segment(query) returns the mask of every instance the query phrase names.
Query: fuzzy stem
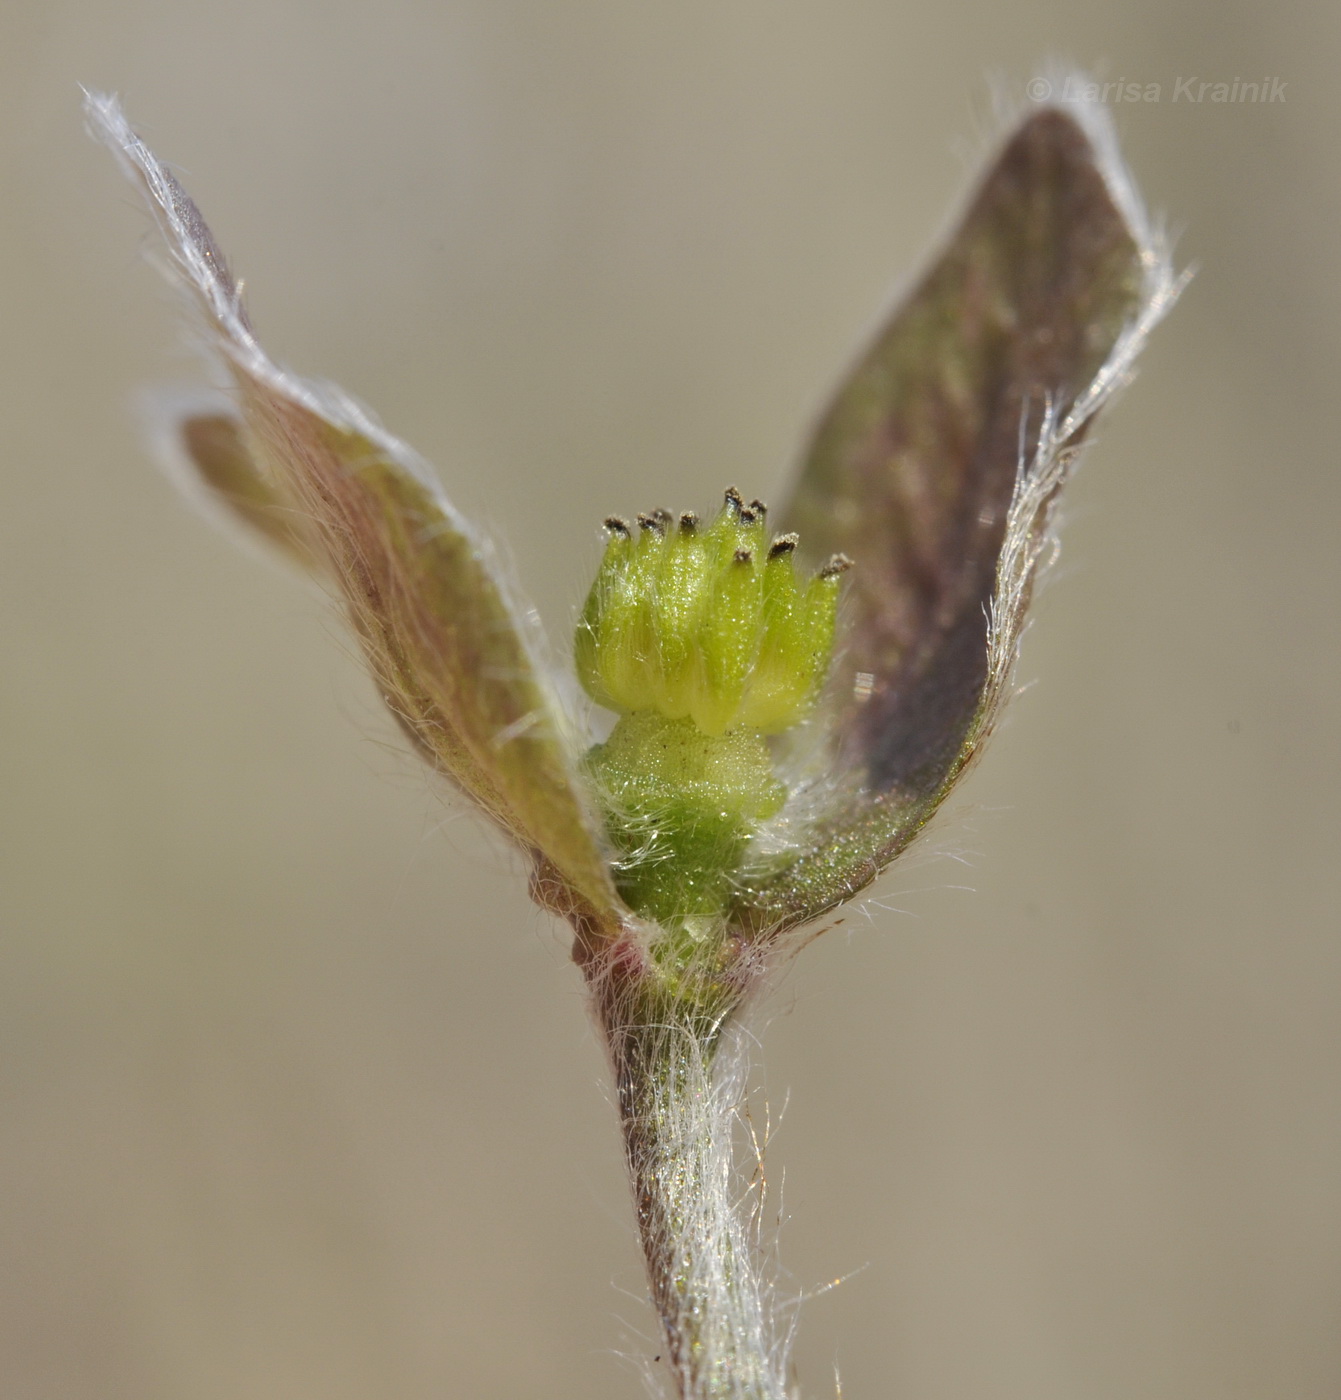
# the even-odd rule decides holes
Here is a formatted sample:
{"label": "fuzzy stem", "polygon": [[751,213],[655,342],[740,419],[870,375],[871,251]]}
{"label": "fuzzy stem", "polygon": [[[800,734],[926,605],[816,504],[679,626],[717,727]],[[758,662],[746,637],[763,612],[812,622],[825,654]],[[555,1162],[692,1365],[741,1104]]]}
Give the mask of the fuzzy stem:
{"label": "fuzzy stem", "polygon": [[663,1325],[669,1365],[683,1400],[785,1400],[782,1353],[770,1325],[764,1287],[756,1265],[755,1225],[738,1197],[731,1138],[739,1093],[738,1055],[725,1042],[736,1037],[727,1027],[732,1007],[714,1012],[681,998],[611,997],[609,990],[597,1003],[613,1062],[627,1160],[653,1301]]}

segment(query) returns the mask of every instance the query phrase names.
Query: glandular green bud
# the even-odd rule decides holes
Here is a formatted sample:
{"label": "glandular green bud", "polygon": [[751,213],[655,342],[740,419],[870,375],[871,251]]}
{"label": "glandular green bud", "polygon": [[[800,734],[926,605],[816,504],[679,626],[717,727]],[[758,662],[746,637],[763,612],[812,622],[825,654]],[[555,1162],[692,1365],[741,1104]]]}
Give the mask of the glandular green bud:
{"label": "glandular green bud", "polygon": [[847,563],[839,556],[804,585],[795,575],[795,536],[779,536],[769,543],[762,502],[746,505],[733,487],[718,517],[706,529],[689,512],[675,520],[664,510],[639,517],[636,527],[612,516],[606,523],[609,536],[606,552],[577,629],[576,658],[579,677],[593,700],[620,713],[653,711],[668,719],[690,718],[705,734],[720,735],[738,726],[775,735],[805,718],[825,677],[832,651],[838,594],[837,577]]}
{"label": "glandular green bud", "polygon": [[624,716],[607,741],[588,754],[588,769],[597,780],[610,830],[623,857],[616,865],[617,883],[630,906],[670,928],[710,921],[728,898],[731,873],[738,865],[750,832],[780,808],[787,792],[775,776],[767,748],[759,734],[741,729],[719,736],[707,735],[688,718],[669,720],[651,710]]}
{"label": "glandular green bud", "polygon": [[840,577],[849,562],[839,555],[808,581],[796,577],[794,534],[768,538],[764,503],[745,501],[732,487],[718,516],[706,527],[690,512],[675,519],[665,510],[639,516],[634,526],[614,516],[607,520],[608,546],[576,631],[576,670],[590,697],[623,715],[607,742],[592,749],[585,761],[605,811],[607,828],[619,853],[616,882],[629,905],[671,931],[662,953],[677,962],[695,950],[729,900],[731,883],[754,831],[781,807],[787,791],[774,774],[765,736],[785,732],[807,716],[826,677],[833,646]]}

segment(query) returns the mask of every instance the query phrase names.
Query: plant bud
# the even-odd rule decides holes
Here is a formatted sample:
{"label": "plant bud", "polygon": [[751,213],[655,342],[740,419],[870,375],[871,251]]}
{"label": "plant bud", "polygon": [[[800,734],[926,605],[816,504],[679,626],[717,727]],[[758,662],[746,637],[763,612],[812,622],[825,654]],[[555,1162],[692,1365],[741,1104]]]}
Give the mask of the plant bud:
{"label": "plant bud", "polygon": [[662,955],[683,962],[716,929],[749,842],[760,824],[779,811],[786,797],[763,736],[783,732],[806,717],[827,672],[832,651],[840,576],[848,562],[840,556],[804,584],[794,568],[795,534],[767,540],[764,503],[744,500],[732,487],[718,516],[706,529],[688,512],[675,521],[663,510],[639,517],[637,532],[619,517],[607,519],[608,544],[576,633],[578,675],[592,699],[623,714],[607,743],[593,747],[586,760],[617,852],[616,884],[628,905],[671,931]]}
{"label": "plant bud", "polygon": [[689,719],[704,734],[720,736],[737,727],[775,735],[804,720],[826,675],[833,647],[839,575],[847,565],[840,557],[803,585],[794,569],[795,535],[767,539],[763,502],[746,505],[732,487],[718,516],[705,530],[689,512],[674,523],[666,512],[640,517],[637,533],[617,517],[606,521],[610,539],[575,636],[578,673],[585,690],[598,703],[625,714],[651,711],[669,720]]}

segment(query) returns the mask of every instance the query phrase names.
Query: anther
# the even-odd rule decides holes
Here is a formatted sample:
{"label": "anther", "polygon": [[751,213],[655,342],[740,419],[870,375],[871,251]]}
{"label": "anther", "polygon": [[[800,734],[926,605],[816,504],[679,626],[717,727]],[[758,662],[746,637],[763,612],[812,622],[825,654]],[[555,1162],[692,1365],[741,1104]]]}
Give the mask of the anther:
{"label": "anther", "polygon": [[650,514],[653,519],[659,521],[664,532],[665,527],[669,526],[674,518],[671,512],[663,507],[654,509]]}
{"label": "anther", "polygon": [[659,536],[664,536],[665,530],[662,520],[655,514],[638,514],[637,521],[639,527],[644,531],[654,532]]}
{"label": "anther", "polygon": [[795,532],[774,537],[768,552],[768,559],[772,560],[793,553],[798,546],[799,542],[799,537]]}
{"label": "anther", "polygon": [[819,576],[826,579],[841,575],[853,567],[853,562],[848,556],[837,552],[819,572]]}
{"label": "anther", "polygon": [[756,498],[750,502],[750,508],[759,519],[765,518],[767,514],[767,505],[761,500]]}
{"label": "anther", "polygon": [[603,522],[603,527],[612,534],[628,539],[631,533],[628,523],[619,517],[609,516]]}
{"label": "anther", "polygon": [[747,548],[738,548],[734,553],[734,561],[738,564],[751,564],[753,561],[753,551]]}
{"label": "anther", "polygon": [[739,511],[739,520],[741,524],[747,525],[751,525],[755,523],[757,518],[756,513],[751,509],[742,507]]}
{"label": "anther", "polygon": [[727,488],[724,494],[725,506],[738,516],[744,510],[744,504],[740,492],[736,487],[732,486]]}
{"label": "anther", "polygon": [[680,515],[679,522],[681,531],[687,533],[691,533],[695,531],[698,525],[698,516],[693,511],[685,511]]}

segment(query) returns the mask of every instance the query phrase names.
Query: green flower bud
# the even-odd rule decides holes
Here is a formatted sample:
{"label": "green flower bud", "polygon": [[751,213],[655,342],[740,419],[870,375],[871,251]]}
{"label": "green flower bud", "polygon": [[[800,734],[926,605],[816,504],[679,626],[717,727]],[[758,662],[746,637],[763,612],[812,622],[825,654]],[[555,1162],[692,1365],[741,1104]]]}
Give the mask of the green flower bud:
{"label": "green flower bud", "polygon": [[624,714],[607,742],[593,748],[586,759],[617,851],[616,885],[629,905],[671,932],[657,955],[683,962],[718,925],[750,841],[760,825],[782,807],[787,789],[776,777],[764,736],[787,730],[806,717],[827,674],[833,645],[840,576],[849,563],[840,555],[804,585],[795,574],[796,535],[766,539],[766,507],[730,488],[719,516],[705,529],[690,512],[674,520],[665,510],[639,517],[637,533],[621,518],[607,519],[608,545],[577,630],[575,648],[579,676],[592,699]]}
{"label": "green flower bud", "polygon": [[841,554],[803,587],[794,575],[795,535],[779,536],[768,546],[763,502],[746,505],[733,487],[719,516],[705,530],[690,512],[675,520],[665,511],[639,517],[637,534],[620,518],[606,520],[610,539],[576,633],[576,663],[582,685],[597,703],[626,714],[650,711],[670,720],[689,719],[705,734],[720,736],[739,726],[771,735],[785,731],[805,718],[826,675],[832,651],[838,594],[837,577],[849,564]]}

